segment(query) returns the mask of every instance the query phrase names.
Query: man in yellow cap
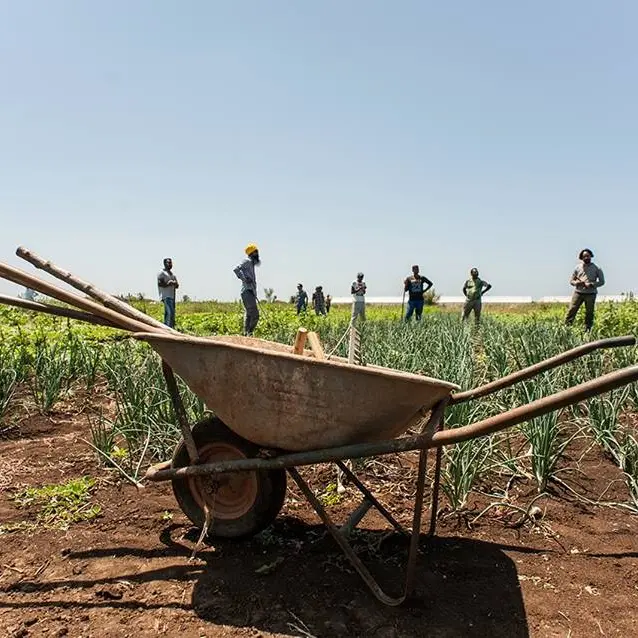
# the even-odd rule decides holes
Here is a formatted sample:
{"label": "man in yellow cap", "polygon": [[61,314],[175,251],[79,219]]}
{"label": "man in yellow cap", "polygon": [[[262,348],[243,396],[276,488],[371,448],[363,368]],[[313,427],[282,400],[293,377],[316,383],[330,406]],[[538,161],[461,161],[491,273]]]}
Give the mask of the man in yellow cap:
{"label": "man in yellow cap", "polygon": [[257,287],[255,271],[255,267],[261,264],[258,247],[254,244],[250,244],[244,249],[247,256],[239,265],[235,267],[233,272],[242,281],[241,298],[245,309],[244,322],[244,335],[251,336],[255,329],[259,320],[259,311],[257,301]]}

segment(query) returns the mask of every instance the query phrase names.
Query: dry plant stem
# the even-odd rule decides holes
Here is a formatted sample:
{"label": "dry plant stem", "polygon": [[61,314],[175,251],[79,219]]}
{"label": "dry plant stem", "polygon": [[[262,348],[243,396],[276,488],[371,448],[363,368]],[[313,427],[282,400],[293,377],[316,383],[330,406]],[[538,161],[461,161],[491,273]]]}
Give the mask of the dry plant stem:
{"label": "dry plant stem", "polygon": [[[201,531],[200,535],[191,555],[189,559],[189,562],[195,559],[196,555],[200,548],[202,544],[204,539],[207,535],[211,524],[212,524],[212,513],[206,501],[204,501],[204,505],[205,521]],[[213,505],[213,512],[214,510],[215,503],[215,499],[217,492],[217,488],[214,492]]]}
{"label": "dry plant stem", "polygon": [[293,629],[301,634],[306,638],[315,638],[317,637],[310,633],[306,624],[293,613],[294,612],[288,611],[291,615],[296,621],[296,623],[287,623],[290,628]]}
{"label": "dry plant stem", "polygon": [[[594,501],[583,496],[577,492],[566,483],[557,477],[554,477],[554,481],[575,496],[579,501],[592,505],[610,507],[617,507],[628,510],[636,514],[638,511],[634,506],[629,504],[611,501]],[[604,493],[610,488],[608,486]]]}
{"label": "dry plant stem", "polygon": [[471,525],[475,523],[486,513],[493,508],[498,506],[514,510],[520,512],[523,516],[516,522],[509,527],[515,528],[519,528],[528,520],[534,523],[533,519],[528,515],[538,499],[545,497],[549,497],[549,494],[545,493],[541,493],[534,497],[529,503],[526,508],[523,508],[504,501],[495,502],[490,504],[479,513],[475,518],[470,521]]}
{"label": "dry plant stem", "polygon": [[88,445],[102,456],[120,472],[124,478],[130,482],[139,489],[144,489],[145,486],[132,477],[113,459],[93,444],[85,439],[81,438],[79,439]]}
{"label": "dry plant stem", "polygon": [[139,457],[138,462],[136,466],[135,473],[135,477],[139,476],[140,467],[144,459],[150,442],[151,432],[150,428],[147,429],[147,435],[144,447]]}

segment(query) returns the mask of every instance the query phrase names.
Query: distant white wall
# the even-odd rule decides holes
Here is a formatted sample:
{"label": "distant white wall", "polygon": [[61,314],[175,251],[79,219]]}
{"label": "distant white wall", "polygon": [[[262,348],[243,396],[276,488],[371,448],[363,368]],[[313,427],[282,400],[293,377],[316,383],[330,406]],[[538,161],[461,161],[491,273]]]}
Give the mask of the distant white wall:
{"label": "distant white wall", "polygon": [[[535,299],[531,296],[498,296],[486,294],[483,298],[483,304],[529,304],[534,302],[539,303],[569,303],[571,296],[548,296]],[[368,304],[401,304],[403,300],[399,297],[387,296],[389,297],[368,297],[366,300]],[[438,304],[461,304],[465,300],[463,296],[440,296]],[[599,295],[597,297],[597,302],[609,301],[616,302],[625,301],[626,295]],[[351,303],[353,298],[349,297],[334,297],[331,303],[338,304]]]}

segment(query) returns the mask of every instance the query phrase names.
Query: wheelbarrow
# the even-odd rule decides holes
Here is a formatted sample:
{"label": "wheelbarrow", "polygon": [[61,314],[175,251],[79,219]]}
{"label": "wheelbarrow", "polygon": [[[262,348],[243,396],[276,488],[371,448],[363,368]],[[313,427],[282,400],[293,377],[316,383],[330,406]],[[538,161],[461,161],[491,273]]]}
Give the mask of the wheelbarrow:
{"label": "wheelbarrow", "polygon": [[[273,522],[284,504],[287,472],[378,601],[393,606],[401,604],[412,590],[422,517],[428,449],[436,449],[430,509],[429,536],[435,533],[443,446],[490,434],[637,381],[638,366],[628,367],[470,425],[445,430],[445,408],[457,403],[482,398],[599,349],[635,345],[635,337],[629,336],[593,341],[487,384],[465,392],[444,381],[375,366],[361,366],[292,353],[289,346],[250,338],[217,340],[139,332],[133,336],[150,344],[162,356],[164,373],[183,436],[171,460],[149,467],[144,478],[149,481],[171,481],[179,506],[197,528],[205,528],[212,537],[250,537]],[[420,450],[411,531],[406,531],[343,461]],[[394,597],[385,592],[353,549],[347,537],[371,508],[375,508],[397,531],[411,538],[402,593]],[[298,471],[299,466],[334,462],[362,494],[362,501],[342,526],[337,525]],[[215,412],[215,416],[189,427],[173,371]]]}
{"label": "wheelbarrow", "polygon": [[[430,504],[429,536],[435,533],[441,469],[442,447],[490,434],[637,381],[638,365],[630,366],[475,423],[445,430],[445,409],[452,405],[485,397],[599,349],[636,345],[635,337],[627,336],[590,342],[467,392],[445,381],[382,367],[355,365],[340,357],[326,358],[315,334],[309,334],[309,350],[300,337],[292,346],[254,338],[234,336],[190,337],[169,329],[109,295],[20,247],[18,255],[98,300],[101,305],[62,290],[10,266],[0,263],[0,276],[75,306],[79,311],[3,297],[0,302],[132,331],[133,337],[149,344],[162,358],[164,375],[183,437],[171,460],[151,466],[143,479],[150,481],[171,481],[177,502],[194,525],[214,537],[236,538],[253,536],[274,521],[284,504],[287,474],[291,477],[370,590],[385,605],[399,606],[412,591],[423,510],[428,450],[436,450]],[[419,460],[411,530],[405,530],[343,461],[418,450]],[[354,551],[347,537],[371,508],[375,508],[393,528],[410,539],[403,589],[397,597],[387,594]],[[296,468],[326,462],[334,462],[362,494],[363,499],[344,524],[338,527]],[[174,373],[214,412],[214,416],[190,427],[184,410]]]}

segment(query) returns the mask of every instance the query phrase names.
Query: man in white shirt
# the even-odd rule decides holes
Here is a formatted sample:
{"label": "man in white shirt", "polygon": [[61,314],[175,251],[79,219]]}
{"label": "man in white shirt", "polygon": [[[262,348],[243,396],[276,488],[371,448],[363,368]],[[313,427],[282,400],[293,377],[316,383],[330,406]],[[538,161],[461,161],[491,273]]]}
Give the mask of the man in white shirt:
{"label": "man in white shirt", "polygon": [[172,258],[165,258],[163,261],[164,269],[158,273],[157,280],[158,290],[159,296],[164,305],[164,324],[174,329],[175,321],[175,304],[176,290],[179,286],[178,281],[172,271]]}
{"label": "man in white shirt", "polygon": [[355,281],[352,282],[351,287],[351,293],[353,297],[352,318],[351,318],[353,323],[359,316],[364,322],[365,318],[365,295],[367,290],[367,286],[363,280],[364,276],[363,272],[359,272]]}

